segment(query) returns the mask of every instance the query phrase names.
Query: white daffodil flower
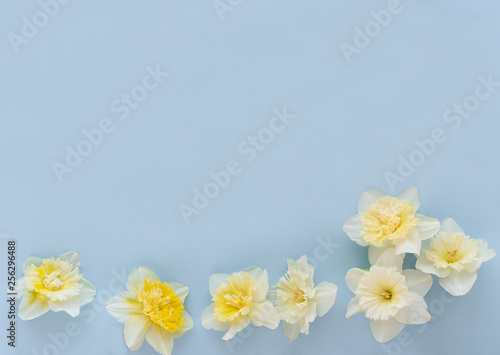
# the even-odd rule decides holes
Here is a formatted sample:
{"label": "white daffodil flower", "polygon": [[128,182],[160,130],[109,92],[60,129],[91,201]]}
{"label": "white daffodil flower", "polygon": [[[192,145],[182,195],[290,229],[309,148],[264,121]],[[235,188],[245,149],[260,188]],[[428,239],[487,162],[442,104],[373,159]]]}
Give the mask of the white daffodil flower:
{"label": "white daffodil flower", "polygon": [[61,255],[56,259],[52,258],[42,259],[31,257],[25,260],[23,264],[23,269],[24,277],[18,280],[16,286],[17,298],[22,297],[22,301],[19,307],[19,317],[23,320],[30,320],[38,317],[51,310],[55,312],[64,311],[73,317],[77,317],[80,312],[80,307],[91,302],[94,298],[96,291],[94,285],[85,279],[80,272],[81,264],[78,254],[74,250]]}
{"label": "white daffodil flower", "polygon": [[314,272],[314,267],[307,263],[307,256],[304,255],[296,261],[287,259],[288,269],[286,276],[280,278],[279,282],[272,285],[269,291],[268,296],[275,306],[281,319],[283,320],[283,329],[286,337],[293,341],[297,338],[300,333],[309,334],[309,324],[314,321],[317,316],[322,317],[330,310],[335,301],[338,287],[332,283],[326,282],[321,282],[315,287],[313,280]]}
{"label": "white daffodil flower", "polygon": [[106,307],[107,312],[119,322],[125,324],[124,331],[124,336],[126,344],[130,350],[134,351],[140,348],[145,340],[153,347],[155,351],[163,355],[171,355],[174,343],[174,338],[178,338],[193,327],[193,320],[186,310],[183,303],[189,292],[189,287],[175,282],[161,282],[158,276],[151,269],[144,267],[139,267],[132,271],[127,282],[127,291],[118,293],[108,300]]}
{"label": "white daffodil flower", "polygon": [[361,246],[372,246],[386,248],[395,247],[397,254],[411,253],[420,254],[421,242],[435,235],[440,230],[440,224],[437,219],[428,217],[416,212],[420,206],[420,200],[417,188],[409,187],[396,197],[391,196],[377,189],[368,189],[361,193],[357,203],[358,214],[346,221],[343,228],[349,237]]}
{"label": "white daffodil flower", "polygon": [[431,317],[427,310],[427,304],[423,298],[432,285],[432,276],[417,270],[402,270],[404,255],[396,255],[394,248],[390,248],[381,253],[369,270],[363,270],[356,268],[349,270],[345,279],[349,288],[355,295],[348,304],[346,318],[350,317],[359,312],[365,312],[365,316],[370,319],[370,325],[373,336],[378,342],[383,343],[392,339],[400,333],[406,324],[420,324],[428,322]]}
{"label": "white daffodil flower", "polygon": [[207,329],[213,329],[219,331],[227,331],[222,340],[229,340],[233,338],[235,334],[247,327],[251,322],[258,327],[263,326],[272,329],[276,329],[280,321],[278,313],[271,301],[266,299],[267,293],[269,288],[267,271],[256,267],[252,267],[240,272],[233,273],[232,275],[224,274],[212,274],[209,280],[209,289],[213,302],[210,306],[206,308],[202,315],[202,325]]}
{"label": "white daffodil flower", "polygon": [[454,296],[462,296],[469,292],[477,278],[477,272],[483,263],[493,258],[497,254],[493,249],[489,249],[486,241],[479,239],[473,239],[466,235],[457,223],[453,219],[449,218],[443,221],[441,229],[438,234],[427,242],[421,254],[417,259],[416,268],[424,272],[438,276],[440,285],[447,291]]}

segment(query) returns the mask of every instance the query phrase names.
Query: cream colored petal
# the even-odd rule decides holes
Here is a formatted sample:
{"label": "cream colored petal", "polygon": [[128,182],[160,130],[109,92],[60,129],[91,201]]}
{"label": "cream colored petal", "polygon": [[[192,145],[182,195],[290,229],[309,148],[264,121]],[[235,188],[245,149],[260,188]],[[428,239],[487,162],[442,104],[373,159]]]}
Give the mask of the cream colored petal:
{"label": "cream colored petal", "polygon": [[129,349],[133,351],[139,349],[142,345],[145,339],[146,334],[152,324],[151,320],[146,315],[140,314],[142,315],[133,315],[129,317],[125,324],[124,331],[124,335],[126,344]]}
{"label": "cream colored petal", "polygon": [[314,267],[308,263],[306,254],[304,255],[298,259],[296,263],[297,266],[299,270],[306,274],[309,278],[312,281],[314,274]]}
{"label": "cream colored petal", "polygon": [[262,274],[259,271],[260,277],[256,279],[256,289],[253,295],[253,298],[254,302],[261,302],[265,300],[266,300],[267,295],[269,287],[268,276],[267,270],[263,270]]}
{"label": "cream colored petal", "polygon": [[409,231],[407,236],[395,245],[396,249],[396,254],[413,253],[419,255],[421,248],[421,238],[416,227],[414,227]]}
{"label": "cream colored petal", "polygon": [[352,298],[348,304],[347,307],[347,311],[345,316],[346,318],[347,319],[358,313],[362,311],[359,304],[359,299],[356,295],[356,297]]}
{"label": "cream colored petal", "polygon": [[317,304],[316,311],[317,316],[320,317],[324,316],[331,308],[335,302],[336,297],[338,288],[335,284],[328,282],[320,282],[315,288],[315,295],[314,300]]}
{"label": "cream colored petal", "polygon": [[398,321],[405,324],[422,324],[427,322],[431,320],[431,315],[427,311],[427,305],[423,297],[414,292],[410,292],[412,302],[410,305],[403,308],[396,314],[394,318]]}
{"label": "cream colored petal", "polygon": [[419,220],[416,228],[420,236],[422,241],[428,239],[432,237],[438,233],[441,227],[441,225],[438,219],[426,216],[422,214],[417,213],[416,216]]}
{"label": "cream colored petal", "polygon": [[275,284],[270,285],[268,292],[267,297],[273,304],[276,304],[277,300],[277,294],[276,296],[277,291],[277,287],[278,283],[273,283]]}
{"label": "cream colored petal", "polygon": [[21,303],[18,310],[19,318],[23,320],[31,320],[40,316],[44,314],[50,310],[47,300],[42,300],[37,297],[35,293],[28,292],[23,295]]}
{"label": "cream colored petal", "polygon": [[255,326],[259,327],[263,326],[272,329],[276,329],[280,322],[280,318],[278,313],[272,302],[267,300],[259,303],[254,302],[251,307],[248,317],[252,322]]}
{"label": "cream colored petal", "polygon": [[361,220],[361,215],[359,214],[349,219],[344,223],[343,228],[344,232],[349,236],[349,238],[358,244],[362,246],[367,246],[368,244],[363,238],[361,234],[363,228]]}
{"label": "cream colored petal", "polygon": [[59,256],[59,257],[61,260],[69,262],[71,264],[76,268],[81,269],[81,263],[79,255],[74,251],[69,251]]}
{"label": "cream colored petal", "polygon": [[219,273],[217,274],[212,274],[209,279],[209,291],[211,295],[212,296],[213,296],[218,287],[222,285],[223,284],[227,283],[227,278],[230,276],[227,274],[223,274]]}
{"label": "cream colored petal", "polygon": [[397,249],[393,248],[388,248],[382,253],[381,254],[377,260],[374,265],[378,266],[387,267],[396,267],[399,273],[403,272],[402,271],[402,267],[404,259],[404,254],[397,255],[396,252]]}
{"label": "cream colored petal", "polygon": [[301,327],[300,322],[299,322],[292,324],[283,321],[283,328],[285,336],[291,341],[293,341],[297,338],[301,331]]}
{"label": "cream colored petal", "polygon": [[181,300],[184,304],[184,302],[186,298],[189,293],[189,288],[186,286],[176,282],[169,282],[168,284],[172,287],[175,293]]}
{"label": "cream colored petal", "polygon": [[358,199],[357,205],[357,209],[358,213],[362,213],[365,212],[368,207],[375,202],[378,198],[383,197],[388,195],[384,192],[380,190],[373,188],[369,188],[361,193]]}
{"label": "cream colored petal", "polygon": [[488,248],[488,243],[485,241],[481,239],[477,239],[477,240],[480,244],[480,249],[479,253],[478,258],[482,263],[491,260],[494,256],[495,258],[496,254],[495,250]]}
{"label": "cream colored petal", "polygon": [[43,260],[39,258],[33,257],[28,257],[23,263],[22,267],[23,271],[23,273],[25,273],[27,268],[29,265],[40,266],[43,264]]}
{"label": "cream colored petal", "polygon": [[393,318],[387,320],[370,320],[370,326],[372,334],[376,341],[380,343],[384,343],[392,339],[398,335],[403,329],[406,324],[399,322]]}
{"label": "cream colored petal", "polygon": [[257,283],[259,280],[263,275],[265,270],[262,269],[258,267],[250,267],[242,271],[251,274],[255,279]]}
{"label": "cream colored petal", "polygon": [[83,284],[83,288],[82,288],[78,297],[79,298],[80,306],[82,306],[92,302],[96,294],[96,289],[94,285],[92,283],[85,279],[81,279],[79,282]]}
{"label": "cream colored petal", "polygon": [[215,318],[213,317],[214,311],[214,305],[213,303],[208,307],[206,308],[202,315],[202,326],[207,329],[212,329],[218,331],[226,331],[230,328],[231,324],[232,323],[228,322],[223,323],[219,321]]}
{"label": "cream colored petal", "polygon": [[439,277],[445,277],[449,275],[450,271],[451,270],[437,267],[422,254],[417,259],[415,267],[420,270],[424,272],[424,273],[433,274]]}
{"label": "cream colored petal", "polygon": [[172,334],[174,338],[178,338],[180,337],[186,332],[194,327],[194,322],[192,318],[189,314],[188,312],[184,311],[182,315],[184,319],[184,323],[182,327],[176,331],[172,333]]}
{"label": "cream colored petal", "polygon": [[167,332],[154,323],[148,330],[145,336],[146,341],[153,347],[155,351],[163,355],[171,355],[174,343],[174,338],[171,333]]}
{"label": "cream colored petal", "polygon": [[441,286],[453,296],[462,296],[468,293],[474,284],[477,278],[477,273],[458,272],[453,269],[448,276],[443,278],[439,278],[439,282]]}
{"label": "cream colored petal", "polygon": [[127,290],[131,291],[135,291],[139,289],[143,285],[145,280],[149,277],[152,281],[150,282],[160,280],[157,274],[150,269],[146,267],[139,267],[134,269],[133,269],[127,281]]}
{"label": "cream colored petal", "polygon": [[369,246],[368,253],[369,261],[370,265],[375,265],[375,264],[377,260],[381,255],[383,253],[390,247],[389,244],[384,245],[386,246],[381,247]]}
{"label": "cream colored petal", "polygon": [[22,278],[21,278],[15,282],[15,290],[16,294],[15,298],[18,299],[22,297],[27,291],[26,288],[25,281],[24,277]]}
{"label": "cream colored petal", "polygon": [[465,234],[463,230],[461,228],[456,222],[455,220],[451,218],[446,218],[448,219],[443,220],[441,224],[441,230],[442,232],[453,233],[460,233]]}
{"label": "cream colored petal", "polygon": [[244,316],[240,316],[240,317],[231,322],[229,330],[225,334],[222,339],[227,341],[228,340],[232,339],[237,333],[245,328],[250,324],[250,320],[248,317]]}
{"label": "cream colored petal", "polygon": [[124,291],[116,294],[107,301],[106,306],[106,311],[112,316],[120,323],[126,323],[130,316],[142,314],[143,308],[143,304],[138,301],[136,297],[136,293],[133,291]]}
{"label": "cream colored petal", "polygon": [[408,187],[408,188],[404,190],[401,194],[397,196],[397,199],[402,200],[404,200],[412,203],[415,211],[417,211],[420,207],[420,199],[418,189],[415,187]]}
{"label": "cream colored petal", "polygon": [[419,270],[408,269],[403,271],[403,276],[404,274],[406,280],[406,284],[410,292],[414,292],[423,297],[425,296],[431,287],[433,282],[432,276],[423,272]]}
{"label": "cream colored petal", "polygon": [[361,279],[365,274],[366,273],[365,271],[358,268],[353,268],[348,271],[345,277],[345,280],[348,287],[353,293],[355,293],[358,287],[359,283]]}
{"label": "cream colored petal", "polygon": [[49,307],[52,311],[57,312],[63,311],[67,313],[74,318],[78,316],[80,313],[80,302],[79,298],[76,296],[67,300],[54,302],[49,300],[48,303]]}

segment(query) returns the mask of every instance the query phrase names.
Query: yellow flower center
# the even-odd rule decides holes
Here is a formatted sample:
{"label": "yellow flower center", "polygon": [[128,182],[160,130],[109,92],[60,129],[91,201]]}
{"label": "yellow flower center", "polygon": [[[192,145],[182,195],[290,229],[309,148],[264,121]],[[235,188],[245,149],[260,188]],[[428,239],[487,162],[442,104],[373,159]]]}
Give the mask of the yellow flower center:
{"label": "yellow flower center", "polygon": [[37,266],[33,264],[27,266],[25,273],[25,283],[27,291],[34,293],[40,299],[48,298],[54,302],[67,300],[75,296],[79,295],[83,285],[80,281],[83,277],[80,273],[78,268],[74,268],[69,262],[58,259],[51,258],[49,259],[43,259],[41,265]]}
{"label": "yellow flower center", "polygon": [[63,286],[64,285],[61,279],[60,273],[59,271],[55,271],[48,274],[46,274],[42,276],[42,281],[45,288],[51,291],[59,291]]}
{"label": "yellow flower center", "polygon": [[392,196],[385,196],[378,199],[368,207],[366,211],[361,215],[361,219],[363,227],[361,234],[364,240],[370,244],[379,247],[387,240],[397,241],[407,236],[410,230],[418,224],[419,219],[415,217],[415,211],[412,203],[403,200],[399,200]]}
{"label": "yellow flower center", "polygon": [[479,242],[462,233],[456,233],[440,232],[432,239],[428,250],[425,250],[425,256],[436,266],[442,268],[452,268],[458,271],[462,270],[466,264],[470,263],[476,259],[479,252],[480,246]]}
{"label": "yellow flower center", "polygon": [[248,314],[253,302],[253,295],[256,290],[256,282],[254,277],[250,274],[246,272],[233,273],[233,274],[227,278],[228,283],[218,287],[213,296],[214,306],[214,317],[221,322],[231,322],[239,316]]}
{"label": "yellow flower center", "polygon": [[158,325],[168,332],[173,332],[181,328],[184,324],[184,319],[182,315],[184,312],[184,305],[171,286],[167,283],[162,283],[158,280],[151,282],[151,280],[148,276],[144,282],[144,288],[138,293],[138,299],[143,305],[143,313],[151,319],[151,321]]}

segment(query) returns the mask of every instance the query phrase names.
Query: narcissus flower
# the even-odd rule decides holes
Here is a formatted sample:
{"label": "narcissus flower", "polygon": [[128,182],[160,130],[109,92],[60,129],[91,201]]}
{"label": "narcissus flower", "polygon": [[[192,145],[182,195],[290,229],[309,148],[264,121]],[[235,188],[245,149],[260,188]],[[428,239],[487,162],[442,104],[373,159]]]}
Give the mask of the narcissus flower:
{"label": "narcissus flower", "polygon": [[139,267],[132,271],[127,282],[127,291],[118,293],[108,300],[106,307],[107,312],[119,322],[125,324],[124,335],[126,344],[130,350],[134,351],[140,348],[145,340],[159,353],[165,355],[170,355],[174,344],[174,338],[178,338],[193,327],[193,320],[186,310],[183,303],[189,292],[189,287],[175,282],[161,282],[158,276],[151,269],[144,267]]}
{"label": "narcissus flower", "polygon": [[212,274],[209,280],[209,289],[213,303],[204,310],[202,317],[202,325],[207,329],[213,329],[219,331],[227,331],[222,340],[229,340],[233,338],[235,334],[247,327],[251,322],[258,327],[263,326],[272,329],[276,329],[280,321],[279,316],[271,301],[266,299],[267,293],[269,288],[267,271],[257,267],[253,267],[231,274]]}
{"label": "narcissus flower", "polygon": [[440,232],[434,238],[430,239],[424,248],[421,255],[417,258],[416,267],[422,271],[439,276],[439,284],[451,294],[455,296],[462,296],[469,292],[477,278],[477,272],[483,263],[493,258],[497,254],[494,250],[488,248],[488,243],[480,239],[473,239],[466,235],[460,227],[453,219],[450,218],[443,221]]}
{"label": "narcissus flower", "polygon": [[315,287],[313,280],[314,272],[314,267],[307,263],[307,256],[303,256],[296,261],[287,259],[288,271],[285,277],[280,278],[279,282],[272,285],[269,291],[268,295],[278,311],[280,317],[283,321],[283,327],[285,335],[292,341],[296,339],[300,333],[309,334],[309,324],[314,321],[317,316],[321,317],[327,313],[333,305],[335,301],[338,287],[332,283],[326,282],[321,282]]}
{"label": "narcissus flower", "polygon": [[42,259],[31,257],[25,260],[23,264],[23,269],[24,277],[18,280],[16,287],[17,297],[22,297],[22,301],[19,308],[19,317],[24,320],[30,320],[38,317],[51,310],[55,312],[64,311],[73,317],[79,316],[80,311],[80,307],[91,302],[94,298],[96,291],[94,285],[85,279],[80,272],[81,264],[78,254],[74,250],[61,255],[56,259],[52,258]]}
{"label": "narcissus flower", "polygon": [[362,246],[372,246],[386,248],[395,247],[396,254],[411,253],[419,254],[422,241],[432,237],[439,231],[440,224],[437,219],[425,216],[417,212],[420,206],[420,200],[418,190],[414,187],[409,187],[395,198],[377,189],[369,189],[360,194],[357,206],[358,214],[344,223],[344,230],[352,240]]}
{"label": "narcissus flower", "polygon": [[[431,317],[427,310],[427,304],[423,298],[432,285],[432,277],[418,270],[402,270],[403,256],[395,254],[395,248],[389,248],[381,253],[368,271],[355,268],[348,271],[345,279],[348,286],[355,296],[348,304],[346,318],[350,317],[359,312],[365,312],[365,316],[370,319],[370,325],[373,336],[377,341],[382,343],[391,340],[400,333],[406,324],[421,324],[429,321]],[[370,257],[372,259],[377,256],[375,250]]]}

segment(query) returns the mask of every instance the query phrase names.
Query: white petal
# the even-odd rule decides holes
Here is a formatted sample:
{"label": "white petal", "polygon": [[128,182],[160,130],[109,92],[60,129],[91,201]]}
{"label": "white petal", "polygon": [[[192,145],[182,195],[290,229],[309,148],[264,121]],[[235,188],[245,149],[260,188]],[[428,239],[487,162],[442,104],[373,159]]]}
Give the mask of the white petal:
{"label": "white petal", "polygon": [[[254,302],[261,302],[265,300],[266,300],[267,295],[269,287],[268,276],[267,270],[263,270],[262,274],[260,272],[256,275],[260,274],[259,278],[256,277],[256,289],[253,295],[253,298]],[[259,268],[254,268],[257,269]]]}
{"label": "white petal", "polygon": [[314,267],[307,262],[307,257],[308,256],[304,255],[297,260],[295,264],[299,270],[306,274],[311,280],[313,280],[312,279],[314,275]]}
{"label": "white petal", "polygon": [[245,328],[250,324],[250,320],[248,317],[244,316],[240,316],[240,317],[231,322],[229,330],[225,334],[222,339],[225,340],[229,340],[233,338],[236,334],[237,333]]}
{"label": "white petal", "polygon": [[369,246],[368,253],[369,261],[370,265],[375,265],[375,264],[377,260],[381,255],[383,253],[389,248],[388,244],[385,246],[381,247]]}
{"label": "white petal", "polygon": [[361,220],[361,215],[359,214],[349,219],[345,222],[343,226],[343,230],[344,230],[351,240],[355,241],[358,244],[362,246],[367,246],[368,244],[363,238],[360,232],[364,229],[363,228]]}
{"label": "white petal", "polygon": [[356,295],[356,297],[352,298],[348,304],[347,307],[347,312],[345,316],[347,319],[358,313],[362,311],[359,304],[359,299]]}
{"label": "white petal", "polygon": [[448,276],[443,278],[439,278],[439,282],[442,287],[447,291],[454,296],[462,296],[468,293],[477,279],[477,273],[458,272],[453,269]]}
{"label": "white petal", "polygon": [[365,212],[368,207],[375,202],[378,198],[383,197],[388,195],[384,192],[380,190],[373,188],[369,188],[361,193],[358,199],[357,207],[358,213],[361,213]]}
{"label": "white petal", "polygon": [[209,279],[209,291],[211,295],[212,296],[213,296],[218,287],[225,283],[227,283],[227,278],[230,276],[227,274],[212,274]]}
{"label": "white petal", "polygon": [[396,252],[397,248],[389,248],[383,252],[377,260],[374,265],[386,267],[396,267],[401,274],[402,271],[402,267],[404,259],[404,254],[402,255],[397,255]]}
{"label": "white petal", "polygon": [[292,324],[283,321],[283,328],[285,336],[290,340],[293,341],[297,338],[301,331],[301,327],[300,322],[299,322]]}
{"label": "white petal", "polygon": [[18,299],[22,297],[26,292],[26,288],[25,281],[24,277],[22,278],[21,278],[15,282],[15,290],[16,294],[15,298]]}
{"label": "white petal", "polygon": [[124,291],[116,294],[107,301],[106,306],[106,311],[112,316],[119,322],[124,324],[128,320],[131,315],[137,315],[142,314],[143,308],[143,304],[138,301],[136,297],[136,293],[133,291]]}
{"label": "white petal", "polygon": [[66,261],[73,265],[76,269],[77,268],[81,269],[81,263],[79,255],[74,251],[69,251],[59,256],[60,259],[64,261]]}
{"label": "white petal", "polygon": [[186,286],[176,282],[171,282],[169,283],[168,283],[173,289],[175,293],[184,304],[185,299],[189,293],[189,288]]}
{"label": "white petal", "polygon": [[28,292],[23,295],[21,304],[20,304],[18,313],[20,318],[23,320],[31,320],[40,316],[44,314],[50,310],[47,300],[42,300],[37,297],[35,293]]}
{"label": "white petal", "polygon": [[315,295],[314,299],[317,303],[316,313],[318,317],[324,316],[331,308],[335,302],[336,297],[338,288],[335,284],[328,282],[321,282],[316,286],[315,291]]}
{"label": "white petal", "polygon": [[448,219],[443,220],[441,224],[441,230],[442,232],[453,233],[460,233],[465,234],[463,230],[461,228],[456,222],[455,220],[451,218],[446,218]]}
{"label": "white petal", "polygon": [[263,326],[272,329],[276,329],[280,322],[280,318],[278,313],[272,302],[267,300],[259,303],[254,302],[251,307],[248,317],[252,322],[255,326],[259,327]]}
{"label": "white petal", "polygon": [[156,273],[155,273],[150,269],[146,267],[140,267],[132,270],[132,271],[127,281],[127,289],[130,291],[135,291],[139,289],[143,285],[145,280],[149,277],[151,280],[151,282],[159,280],[159,278]]}
{"label": "white petal", "polygon": [[346,284],[347,284],[349,289],[354,293],[355,293],[358,287],[359,283],[361,279],[365,274],[366,272],[358,268],[353,268],[348,271],[345,277]]}
{"label": "white petal", "polygon": [[430,238],[437,234],[441,227],[441,225],[438,219],[426,216],[422,214],[417,213],[416,216],[419,220],[419,221],[416,227],[421,238],[421,240],[425,240]]}
{"label": "white petal", "polygon": [[420,199],[418,189],[415,187],[408,187],[408,188],[404,190],[401,194],[397,196],[397,199],[402,200],[404,200],[412,203],[415,211],[417,211],[420,207]]}
{"label": "white petal", "polygon": [[230,328],[231,324],[232,323],[228,322],[223,323],[219,321],[215,318],[213,317],[214,311],[214,305],[213,303],[208,307],[206,308],[202,315],[202,326],[207,329],[212,329],[218,331],[226,331]]}
{"label": "white petal", "polygon": [[430,321],[431,317],[427,310],[427,305],[423,297],[413,292],[410,292],[412,302],[410,305],[403,308],[396,314],[394,318],[398,321],[405,324],[422,324]]}
{"label": "white petal", "polygon": [[278,283],[273,283],[275,284],[270,285],[268,292],[267,297],[273,304],[276,304],[277,300],[277,294],[276,296],[277,288]]}
{"label": "white petal", "polygon": [[165,331],[157,325],[153,324],[148,330],[145,337],[146,341],[153,347],[155,351],[163,355],[171,355],[174,343],[174,339],[171,333]]}
{"label": "white petal", "polygon": [[180,337],[181,336],[187,331],[193,328],[194,326],[194,322],[191,316],[185,311],[184,311],[182,315],[182,316],[184,319],[184,323],[182,327],[176,331],[172,333],[173,337],[176,338]]}
{"label": "white petal", "polygon": [[69,299],[62,301],[50,301],[49,299],[48,304],[50,309],[55,312],[63,311],[67,313],[71,316],[75,318],[76,317],[80,314],[80,302],[79,298],[76,296]]}
{"label": "white petal", "polygon": [[488,243],[485,241],[481,239],[477,239],[477,240],[480,244],[480,249],[478,258],[481,262],[485,262],[490,260],[491,259],[496,256],[496,254],[495,250],[491,249],[488,248]]}
{"label": "white petal", "polygon": [[[255,279],[257,283],[263,275],[265,270],[262,269],[258,267],[250,267],[242,271],[251,274]],[[266,274],[267,276],[267,271]]]}
{"label": "white petal", "polygon": [[393,318],[387,320],[370,320],[370,326],[372,334],[376,341],[380,343],[384,343],[392,339],[398,335],[403,329],[406,324],[399,322]]}
{"label": "white petal", "polygon": [[424,273],[433,274],[439,277],[445,277],[449,275],[450,271],[451,270],[437,267],[422,254],[417,259],[415,267],[420,270],[424,272]]}
{"label": "white petal", "polygon": [[406,284],[410,292],[414,292],[423,297],[425,296],[431,287],[433,282],[432,276],[423,272],[419,270],[408,269],[403,271],[403,276],[404,274],[406,280]]}
{"label": "white petal", "polygon": [[94,285],[92,283],[85,279],[81,279],[80,282],[84,285],[80,292],[79,296],[78,297],[80,302],[80,306],[82,306],[92,302],[96,294],[96,289]]}
{"label": "white petal", "polygon": [[141,314],[142,315],[133,315],[129,318],[125,324],[124,330],[124,334],[125,340],[127,346],[130,350],[134,351],[140,348],[144,342],[145,336],[150,326],[153,324],[150,319],[146,316]]}
{"label": "white petal", "polygon": [[23,263],[22,267],[23,271],[23,273],[25,273],[28,266],[31,265],[40,266],[43,264],[43,260],[39,258],[33,257],[28,257]]}
{"label": "white petal", "polygon": [[396,245],[396,254],[413,253],[419,255],[421,247],[421,238],[418,232],[417,228],[412,228],[408,233],[408,235]]}

